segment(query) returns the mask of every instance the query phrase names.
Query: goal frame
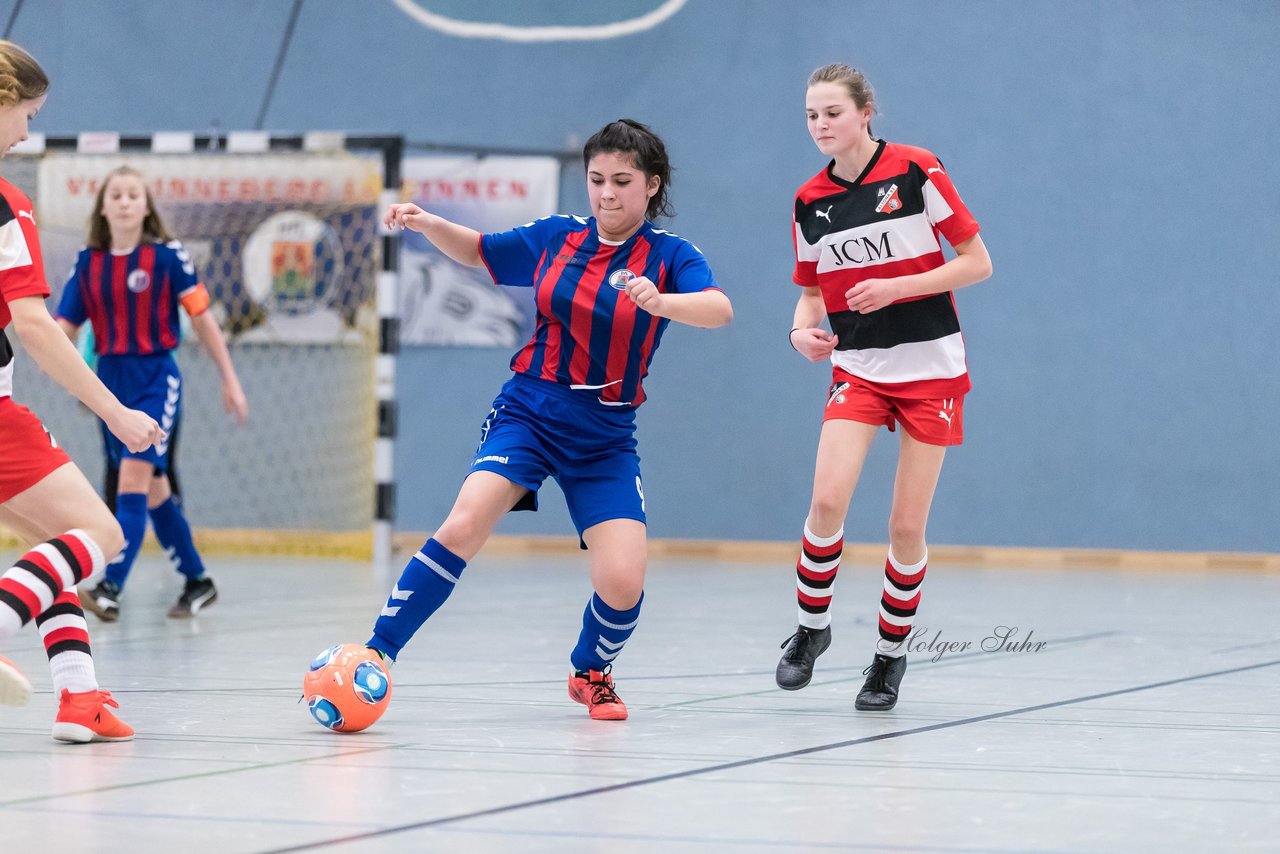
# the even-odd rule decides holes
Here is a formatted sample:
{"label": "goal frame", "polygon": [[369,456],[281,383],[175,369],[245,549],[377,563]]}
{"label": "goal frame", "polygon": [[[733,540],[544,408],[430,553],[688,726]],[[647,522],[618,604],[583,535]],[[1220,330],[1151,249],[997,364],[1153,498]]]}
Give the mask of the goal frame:
{"label": "goal frame", "polygon": [[[400,200],[405,140],[401,134],[349,134],[339,131],[311,131],[303,133],[281,133],[266,131],[232,131],[225,133],[203,133],[162,131],[147,133],[87,132],[73,135],[30,134],[29,138],[12,149],[12,154],[37,155],[54,152],[106,155],[128,153],[172,154],[222,153],[226,154],[321,153],[340,151],[377,152],[382,158],[383,184],[378,203],[380,210]],[[375,434],[374,457],[374,503],[368,541],[334,549],[339,553],[362,553],[378,563],[386,563],[394,553],[393,530],[396,508],[396,486],[393,463],[398,427],[398,404],[396,396],[396,368],[400,342],[398,296],[399,251],[400,235],[387,229],[378,216],[378,232],[381,242],[381,265],[376,278],[376,302],[378,337],[373,378],[377,411],[371,414]],[[262,532],[231,548],[236,551],[281,551],[283,537],[273,537],[270,532]]]}

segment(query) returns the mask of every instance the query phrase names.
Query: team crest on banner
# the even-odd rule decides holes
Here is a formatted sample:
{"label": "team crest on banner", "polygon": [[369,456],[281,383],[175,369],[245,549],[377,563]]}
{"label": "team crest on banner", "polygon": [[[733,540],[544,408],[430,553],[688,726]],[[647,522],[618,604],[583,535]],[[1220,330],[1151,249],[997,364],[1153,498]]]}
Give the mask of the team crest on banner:
{"label": "team crest on banner", "polygon": [[324,302],[329,287],[341,275],[343,266],[340,240],[332,228],[313,214],[294,210],[273,215],[256,228],[245,245],[243,264],[244,283],[250,295],[256,303],[287,315],[308,314]]}
{"label": "team crest on banner", "polygon": [[274,241],[272,245],[272,290],[277,293],[295,294],[310,289],[315,287],[315,255],[314,246],[306,243],[294,241]]}

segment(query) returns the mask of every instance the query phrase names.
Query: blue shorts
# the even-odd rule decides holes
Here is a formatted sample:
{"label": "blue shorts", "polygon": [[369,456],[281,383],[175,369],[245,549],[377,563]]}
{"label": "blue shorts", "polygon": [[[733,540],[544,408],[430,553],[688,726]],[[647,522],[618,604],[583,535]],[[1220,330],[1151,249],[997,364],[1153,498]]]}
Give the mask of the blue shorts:
{"label": "blue shorts", "polygon": [[[101,355],[98,362],[98,375],[104,384],[128,408],[142,411],[154,418],[168,436],[179,416],[181,401],[181,376],[176,363],[169,352],[143,356],[123,356]],[[149,461],[159,473],[168,470],[168,440],[139,453],[130,452],[103,424],[102,429],[105,450],[112,463],[118,467],[122,459],[139,459]]]}
{"label": "blue shorts", "polygon": [[635,437],[635,408],[602,405],[593,393],[570,389],[563,384],[517,374],[504,385],[481,429],[481,440],[469,471],[491,471],[531,491],[512,510],[537,510],[537,491],[548,476],[554,478],[565,495],[568,509],[578,534],[599,523],[615,519],[632,519],[646,523],[645,504]]}

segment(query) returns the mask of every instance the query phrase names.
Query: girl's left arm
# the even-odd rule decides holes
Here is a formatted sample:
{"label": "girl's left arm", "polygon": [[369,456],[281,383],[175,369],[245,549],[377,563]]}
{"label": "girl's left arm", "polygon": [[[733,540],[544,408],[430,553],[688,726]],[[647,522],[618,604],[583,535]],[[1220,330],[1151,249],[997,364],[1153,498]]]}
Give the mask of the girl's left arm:
{"label": "girl's left arm", "polygon": [[937,268],[921,273],[886,279],[865,279],[845,293],[850,310],[866,314],[906,298],[936,294],[959,289],[986,280],[992,273],[992,262],[980,235],[976,235],[955,246],[956,256]]}
{"label": "girl's left arm", "polygon": [[711,289],[690,293],[660,293],[652,281],[644,277],[639,277],[628,282],[625,290],[637,307],[655,316],[702,328],[714,328],[726,325],[733,319],[733,308],[728,296],[718,289]]}
{"label": "girl's left arm", "polygon": [[227,412],[235,417],[240,426],[245,423],[248,413],[248,404],[227,348],[222,331],[210,311],[204,311],[191,318],[192,328],[200,342],[213,360],[222,379],[222,389],[224,406]]}

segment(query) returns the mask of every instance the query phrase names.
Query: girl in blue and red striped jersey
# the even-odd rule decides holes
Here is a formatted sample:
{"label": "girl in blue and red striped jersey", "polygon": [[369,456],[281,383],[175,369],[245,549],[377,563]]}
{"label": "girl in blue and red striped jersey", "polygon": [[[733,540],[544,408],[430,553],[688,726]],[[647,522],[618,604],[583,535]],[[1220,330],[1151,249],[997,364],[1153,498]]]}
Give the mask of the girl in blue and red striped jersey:
{"label": "girl in blue and red striped jersey", "polygon": [[385,223],[421,232],[445,254],[461,264],[486,267],[497,284],[532,287],[537,313],[534,336],[512,359],[513,378],[504,385],[482,427],[480,444],[449,516],[403,570],[367,644],[391,660],[452,591],[464,569],[508,510],[537,510],[537,490],[549,475],[559,482],[589,562],[593,592],[585,608],[580,635],[570,654],[569,694],[596,719],[623,720],[628,712],[612,686],[611,666],[637,624],[642,600],[647,548],[644,496],[635,439],[635,411],[645,398],[642,382],[669,321],[710,328],[729,323],[733,306],[717,284],[702,253],[692,243],[653,225],[652,218],[671,215],[667,200],[671,171],[663,141],[643,124],[625,119],[608,124],[585,144],[583,156],[593,217],[553,216],[501,233],[481,234],[409,204],[391,205]]}
{"label": "girl in blue and red striped jersey", "polygon": [[[99,189],[90,221],[86,248],[79,253],[74,270],[63,291],[58,311],[59,323],[73,340],[86,319],[93,325],[99,377],[117,396],[154,416],[167,431],[173,428],[180,413],[183,382],[172,353],[180,341],[179,305],[190,315],[193,329],[222,376],[224,406],[242,425],[249,409],[219,326],[209,310],[209,297],[184,247],[167,232],[140,171],[124,165],[110,172]],[[193,543],[190,526],[169,485],[167,442],[135,454],[103,430],[108,455],[119,467],[115,514],[127,538],[124,551],[93,590],[81,590],[81,602],[106,622],[118,619],[121,594],[146,531],[148,514],[160,544],[172,555],[185,586],[167,615],[177,618],[192,617],[216,600],[217,592]]]}
{"label": "girl in blue and red striped jersey", "polygon": [[[798,690],[810,682],[815,659],[829,646],[831,637],[829,607],[842,550],[844,521],[867,453],[879,426],[903,426],[889,526],[890,541],[879,614],[879,640],[854,708],[885,711],[895,706],[906,663],[907,647],[927,565],[926,522],[947,446],[961,444],[963,397],[970,387],[962,338],[951,292],[988,278],[992,264],[974,221],[939,160],[927,150],[878,140],[870,133],[875,96],[862,73],[836,63],[816,70],[809,78],[806,97],[807,126],[820,152],[833,160],[796,192],[793,229],[796,260],[793,282],[802,287],[789,338],[793,347],[812,362],[830,358],[833,368],[817,455],[813,492],[797,567],[798,629],[787,641],[775,677],[780,688]],[[945,260],[938,234],[952,245],[957,257]],[[819,328],[825,317],[832,331]]]}
{"label": "girl in blue and red striped jersey", "polygon": [[[138,453],[165,438],[158,424],[148,414],[128,409],[95,377],[49,315],[44,300],[49,295],[31,201],[13,185],[0,178],[0,523],[36,545],[0,575],[0,642],[34,619],[45,645],[59,707],[52,733],[55,739],[71,742],[131,740],[134,730],[111,713],[119,705],[97,683],[86,623],[74,589],[77,583],[99,571],[124,545],[120,526],[81,473],[30,411],[12,401],[14,354],[3,331],[11,322],[26,351],[44,371],[97,414],[123,445]],[[0,40],[0,157],[27,137],[29,122],[45,103],[49,81],[39,64],[19,46]],[[0,703],[19,704],[28,698],[31,686],[14,664],[0,656]]]}

